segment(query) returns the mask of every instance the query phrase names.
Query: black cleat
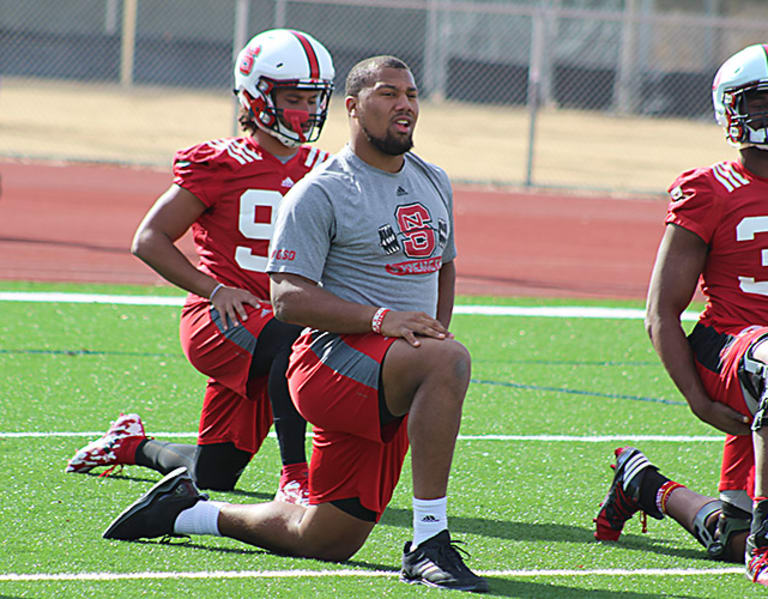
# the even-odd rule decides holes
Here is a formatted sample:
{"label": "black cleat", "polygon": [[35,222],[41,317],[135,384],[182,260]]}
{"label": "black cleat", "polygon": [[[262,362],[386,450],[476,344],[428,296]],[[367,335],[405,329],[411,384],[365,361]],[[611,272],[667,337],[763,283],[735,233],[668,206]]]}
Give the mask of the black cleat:
{"label": "black cleat", "polygon": [[[633,447],[624,447],[615,449],[616,462],[614,478],[597,516],[593,520],[596,524],[595,539],[603,541],[617,541],[623,529],[625,522],[631,518],[637,511],[643,511],[639,504],[641,475],[649,468],[659,470],[656,466],[651,463],[642,451]],[[660,512],[646,512],[656,519],[664,518]]]}
{"label": "black cleat", "polygon": [[208,499],[207,495],[201,494],[189,475],[186,467],[180,467],[169,473],[140,498],[127,508],[111,523],[102,536],[108,539],[133,540],[141,538],[151,538],[163,536],[185,536],[174,533],[174,525],[176,518],[180,512],[194,505],[199,501]]}
{"label": "black cleat", "polygon": [[406,542],[404,549],[403,566],[400,575],[400,580],[411,584],[421,584],[431,587],[483,593],[489,590],[487,580],[473,573],[464,563],[457,547],[451,540],[448,530],[444,530],[412,549],[411,542]]}

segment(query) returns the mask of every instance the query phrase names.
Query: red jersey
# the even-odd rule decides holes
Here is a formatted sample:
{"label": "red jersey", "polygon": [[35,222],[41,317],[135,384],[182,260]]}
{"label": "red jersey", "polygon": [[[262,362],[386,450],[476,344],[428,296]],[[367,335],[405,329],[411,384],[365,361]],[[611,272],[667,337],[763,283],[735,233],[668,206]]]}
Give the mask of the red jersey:
{"label": "red jersey", "polygon": [[678,225],[696,234],[708,244],[708,253],[702,276],[702,291],[707,297],[707,306],[700,318],[701,323],[715,328],[718,332],[733,334],[750,325],[768,325],[768,180],[756,176],[745,169],[738,161],[724,161],[709,167],[688,171],[679,176],[669,188],[671,198],[665,222]]}
{"label": "red jersey", "polygon": [[173,164],[174,183],[191,192],[208,207],[192,226],[193,240],[199,259],[198,268],[224,284],[249,290],[259,298],[269,299],[269,277],[264,273],[278,205],[283,195],[312,168],[328,158],[330,154],[309,146],[301,147],[286,164],[260,147],[254,138],[247,137],[212,140],[177,152]]}

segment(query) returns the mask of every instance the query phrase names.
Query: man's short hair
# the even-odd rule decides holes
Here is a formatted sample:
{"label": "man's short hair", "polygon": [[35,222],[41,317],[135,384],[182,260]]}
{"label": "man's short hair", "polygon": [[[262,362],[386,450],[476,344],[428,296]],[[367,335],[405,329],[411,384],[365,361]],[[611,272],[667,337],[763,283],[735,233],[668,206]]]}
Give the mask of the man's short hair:
{"label": "man's short hair", "polygon": [[395,56],[387,55],[380,55],[368,58],[361,61],[354,65],[347,76],[345,84],[345,95],[357,97],[360,91],[365,88],[374,85],[377,75],[382,68],[389,68],[404,69],[410,71],[410,67],[403,61]]}

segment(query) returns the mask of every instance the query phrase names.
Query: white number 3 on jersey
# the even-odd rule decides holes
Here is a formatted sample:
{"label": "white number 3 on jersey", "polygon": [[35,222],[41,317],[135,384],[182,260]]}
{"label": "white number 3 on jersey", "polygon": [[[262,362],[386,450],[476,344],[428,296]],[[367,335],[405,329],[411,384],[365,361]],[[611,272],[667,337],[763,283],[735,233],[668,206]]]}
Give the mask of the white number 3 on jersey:
{"label": "white number 3 on jersey", "polygon": [[[749,241],[754,240],[756,233],[761,233],[768,232],[768,216],[755,216],[742,219],[736,227],[737,241]],[[739,276],[740,288],[743,292],[768,296],[768,281],[757,281],[752,277]],[[768,249],[761,249],[761,262],[762,266],[768,266]]]}

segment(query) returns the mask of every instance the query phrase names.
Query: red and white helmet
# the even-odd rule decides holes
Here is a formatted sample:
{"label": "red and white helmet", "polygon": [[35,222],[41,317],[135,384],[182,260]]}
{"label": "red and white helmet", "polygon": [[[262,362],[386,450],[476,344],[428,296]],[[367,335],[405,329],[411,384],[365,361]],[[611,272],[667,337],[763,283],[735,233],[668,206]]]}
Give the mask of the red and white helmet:
{"label": "red and white helmet", "polygon": [[768,44],[756,44],[747,47],[728,58],[719,69],[714,79],[712,88],[713,102],[716,121],[724,127],[727,140],[733,145],[752,146],[768,150],[768,130],[766,126],[768,114],[764,113],[749,114],[745,97],[745,92],[768,92]]}
{"label": "red and white helmet", "polygon": [[[296,147],[304,143],[316,141],[324,124],[333,87],[334,69],[330,54],[324,46],[310,35],[296,30],[272,29],[261,33],[252,38],[238,55],[234,71],[235,81],[235,91],[242,106],[249,111],[258,127],[276,138],[287,147]],[[318,90],[316,109],[313,113],[301,110],[283,110],[277,108],[273,92],[278,87],[289,87],[304,90]]]}

